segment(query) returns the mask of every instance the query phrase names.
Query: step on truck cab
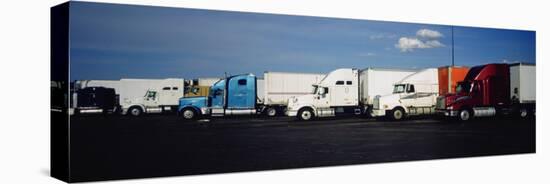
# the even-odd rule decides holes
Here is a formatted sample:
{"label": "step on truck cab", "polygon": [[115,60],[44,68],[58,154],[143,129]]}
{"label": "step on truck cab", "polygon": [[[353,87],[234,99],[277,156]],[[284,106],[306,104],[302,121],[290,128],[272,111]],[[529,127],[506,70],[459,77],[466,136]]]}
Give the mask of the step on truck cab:
{"label": "step on truck cab", "polygon": [[519,63],[515,64],[489,64],[472,67],[463,80],[457,84],[456,94],[449,94],[438,97],[436,108],[439,114],[450,117],[455,117],[461,120],[466,121],[476,117],[485,117],[501,115],[516,115],[523,118],[535,115],[536,99],[536,91],[535,82],[536,70],[534,64],[528,64]]}

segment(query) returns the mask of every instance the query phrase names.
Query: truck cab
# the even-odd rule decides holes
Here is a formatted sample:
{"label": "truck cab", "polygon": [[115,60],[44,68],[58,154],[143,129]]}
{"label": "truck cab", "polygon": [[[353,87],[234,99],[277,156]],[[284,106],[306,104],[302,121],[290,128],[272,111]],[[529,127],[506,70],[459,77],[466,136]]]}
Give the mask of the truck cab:
{"label": "truck cab", "polygon": [[436,110],[440,113],[446,116],[455,117],[465,121],[470,119],[475,116],[476,117],[493,116],[500,112],[507,112],[510,102],[510,74],[508,64],[488,64],[486,65],[477,66],[470,69],[463,81],[458,82],[455,94],[449,94],[438,97],[437,101]]}
{"label": "truck cab", "polygon": [[193,119],[199,116],[208,115],[215,116],[238,115],[248,115],[257,113],[256,96],[256,77],[251,74],[245,74],[241,75],[236,75],[222,79],[212,85],[209,92],[209,95],[205,97],[186,97],[180,98],[179,103],[178,112],[186,119]]}
{"label": "truck cab", "polygon": [[436,103],[436,99],[438,95],[438,70],[434,68],[430,69],[426,69],[408,76],[403,79],[394,85],[394,89],[392,94],[389,94],[375,97],[373,105],[373,110],[371,115],[375,117],[383,116],[387,116],[392,119],[396,120],[400,120],[406,116],[411,115],[433,114],[435,111],[434,107]]}
{"label": "truck cab", "polygon": [[359,93],[358,88],[359,78],[357,69],[338,69],[330,73],[318,83],[312,85],[312,94],[309,94],[291,98],[289,100],[287,110],[285,113],[289,116],[296,116],[302,120],[309,120],[315,117],[319,117],[334,116],[338,113],[361,113],[361,111],[358,107],[359,103]]}

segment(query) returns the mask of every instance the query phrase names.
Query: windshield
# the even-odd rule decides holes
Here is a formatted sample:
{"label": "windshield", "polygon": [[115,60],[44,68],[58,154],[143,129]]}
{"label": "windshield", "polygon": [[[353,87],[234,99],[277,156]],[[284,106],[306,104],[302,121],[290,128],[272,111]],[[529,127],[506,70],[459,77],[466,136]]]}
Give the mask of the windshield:
{"label": "windshield", "polygon": [[470,91],[470,86],[471,86],[470,82],[464,81],[462,82],[458,82],[456,89],[456,93],[460,93],[464,92],[466,93]]}
{"label": "windshield", "polygon": [[317,94],[318,86],[316,85],[311,85],[313,86],[311,94]]}
{"label": "windshield", "polygon": [[404,84],[397,84],[399,85],[394,85],[394,89],[393,92],[394,94],[398,93],[402,93],[406,91],[405,90],[406,85]]}

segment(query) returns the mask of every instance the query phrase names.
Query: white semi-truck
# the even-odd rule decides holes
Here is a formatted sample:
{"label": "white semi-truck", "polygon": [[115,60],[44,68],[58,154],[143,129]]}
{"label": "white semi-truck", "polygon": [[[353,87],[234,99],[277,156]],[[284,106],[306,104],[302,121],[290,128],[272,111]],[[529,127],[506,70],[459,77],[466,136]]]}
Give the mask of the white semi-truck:
{"label": "white semi-truck", "polygon": [[325,76],[325,74],[299,73],[283,72],[264,72],[264,79],[258,79],[258,97],[265,107],[265,115],[271,116],[282,115],[286,108],[289,99],[298,96],[300,96],[312,93],[312,85],[320,82]]}
{"label": "white semi-truck", "polygon": [[386,95],[378,96],[374,99],[372,115],[376,117],[387,116],[395,120],[400,120],[406,116],[404,115],[412,115],[435,114],[435,108],[436,100],[439,95],[438,68],[429,68],[410,75],[393,85],[393,93]]}
{"label": "white semi-truck", "polygon": [[459,81],[463,80],[469,69],[468,67],[458,66],[445,66],[443,67],[425,69],[406,77],[394,85],[393,93],[387,95],[379,96],[374,99],[372,116],[379,117],[385,116],[394,120],[400,120],[409,116],[436,114],[435,108],[438,96],[443,95],[451,94],[455,92],[455,87]]}
{"label": "white semi-truck", "polygon": [[320,82],[313,85],[313,93],[288,99],[288,106],[285,113],[289,116],[295,116],[302,120],[310,120],[316,117],[330,117],[347,114],[358,115],[370,115],[374,98],[378,95],[392,94],[393,88],[393,84],[397,83],[407,76],[416,72],[418,70],[396,69],[374,68],[367,68],[363,70],[347,68],[335,70],[331,72],[324,78]]}
{"label": "white semi-truck", "polygon": [[121,114],[125,115],[128,114],[134,116],[139,116],[146,113],[176,112],[178,106],[179,98],[183,97],[184,93],[184,79],[171,78],[167,79],[131,79],[109,80],[88,80],[76,81],[76,86],[81,89],[88,87],[106,87],[115,89],[115,93],[119,95],[119,103],[121,110]]}

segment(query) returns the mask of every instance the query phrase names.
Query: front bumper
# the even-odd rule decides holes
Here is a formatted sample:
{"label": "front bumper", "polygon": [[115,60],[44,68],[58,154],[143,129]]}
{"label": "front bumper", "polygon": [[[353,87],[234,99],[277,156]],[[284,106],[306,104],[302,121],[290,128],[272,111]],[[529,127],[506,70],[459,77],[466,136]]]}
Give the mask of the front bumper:
{"label": "front bumper", "polygon": [[285,113],[286,116],[297,116],[297,113],[299,113],[295,110],[286,110]]}
{"label": "front bumper", "polygon": [[436,109],[436,113],[439,115],[450,117],[454,117],[458,116],[458,111],[456,110],[448,110]]}
{"label": "front bumper", "polygon": [[386,110],[384,109],[373,109],[371,112],[371,116],[376,117],[381,116],[385,116],[386,114]]}

